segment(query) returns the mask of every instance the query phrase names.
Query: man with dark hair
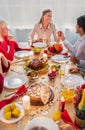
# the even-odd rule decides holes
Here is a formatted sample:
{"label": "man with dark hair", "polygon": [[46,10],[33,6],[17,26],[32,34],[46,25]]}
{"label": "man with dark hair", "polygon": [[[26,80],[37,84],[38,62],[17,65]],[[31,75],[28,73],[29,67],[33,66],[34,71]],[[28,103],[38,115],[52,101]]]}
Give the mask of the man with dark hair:
{"label": "man with dark hair", "polygon": [[79,37],[75,44],[73,46],[66,40],[64,35],[63,32],[59,31],[58,34],[59,39],[61,39],[62,40],[64,45],[69,51],[72,55],[70,59],[73,63],[76,63],[82,66],[85,66],[85,15],[78,17],[77,20],[76,29],[76,33],[79,33],[80,36]]}

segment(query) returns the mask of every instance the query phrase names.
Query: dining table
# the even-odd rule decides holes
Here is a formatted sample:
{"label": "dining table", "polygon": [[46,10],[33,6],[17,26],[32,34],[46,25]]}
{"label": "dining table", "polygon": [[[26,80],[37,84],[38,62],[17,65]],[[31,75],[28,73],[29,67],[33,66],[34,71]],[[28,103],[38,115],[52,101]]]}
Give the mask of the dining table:
{"label": "dining table", "polygon": [[[48,103],[44,105],[40,106],[33,105],[31,104],[29,109],[28,110],[24,110],[24,114],[22,118],[19,120],[12,123],[11,123],[10,119],[8,124],[0,119],[0,130],[24,130],[25,126],[30,123],[30,121],[36,117],[43,116],[50,118],[53,120],[53,111],[58,109],[60,94],[62,90],[63,90],[65,86],[63,85],[61,81],[62,77],[61,77],[59,72],[60,70],[56,72],[56,76],[54,80],[49,79],[48,74],[51,70],[51,66],[55,64],[62,66],[60,67],[65,67],[64,70],[65,72],[64,76],[69,74],[69,68],[77,66],[71,62],[69,58],[68,59],[67,61],[63,62],[56,62],[51,59],[52,57],[52,55],[50,54],[48,55],[47,60],[49,67],[47,72],[41,74],[37,74],[37,78],[33,81],[30,81],[30,77],[28,75],[27,77],[26,69],[25,71],[24,66],[27,60],[37,58],[43,58],[43,54],[44,54],[47,47],[42,47],[41,50],[40,54],[35,54],[32,49],[30,50],[29,55],[25,57],[21,57],[15,56],[14,60],[11,63],[11,65],[9,71],[6,73],[4,75],[5,78],[9,77],[12,78],[12,76],[18,77],[17,76],[25,77],[26,79],[25,83],[23,84],[28,88],[26,89],[30,89],[27,87],[36,82],[42,82],[48,84],[52,89],[54,93],[54,99]],[[17,85],[18,87],[11,88],[8,86],[7,88],[5,84],[4,87],[3,91],[0,95],[0,101],[1,101],[5,99],[9,98],[14,95],[17,90],[19,86]],[[74,102],[65,102],[65,110],[67,110],[73,122],[74,122],[75,118],[75,109],[73,103]],[[13,101],[14,102],[20,104],[22,106],[23,106],[22,101],[23,96],[27,95],[27,91],[22,94],[16,97]],[[56,120],[55,123],[59,126],[65,124],[65,123],[61,118],[60,120],[57,124]],[[82,77],[81,73],[77,72],[76,75]],[[3,106],[0,110],[0,112],[3,108]],[[64,52],[66,51],[65,49]],[[11,83],[12,85],[12,80]],[[58,55],[60,55],[59,53]],[[16,80],[15,82],[17,82]]]}

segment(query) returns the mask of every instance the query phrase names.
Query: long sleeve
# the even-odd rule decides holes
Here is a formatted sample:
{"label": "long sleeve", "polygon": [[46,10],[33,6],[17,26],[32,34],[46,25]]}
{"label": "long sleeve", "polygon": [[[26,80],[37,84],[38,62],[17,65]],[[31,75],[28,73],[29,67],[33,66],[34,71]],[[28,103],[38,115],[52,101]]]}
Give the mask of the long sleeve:
{"label": "long sleeve", "polygon": [[14,45],[11,41],[8,46],[7,45],[8,49],[7,51],[2,48],[0,48],[0,52],[2,52],[5,56],[7,59],[12,61],[14,58]]}
{"label": "long sleeve", "polygon": [[73,53],[75,50],[75,46],[72,46],[68,40],[64,40],[63,43],[66,48],[67,48],[70,53]]}
{"label": "long sleeve", "polygon": [[26,50],[30,50],[27,48],[20,48],[17,42],[13,41],[15,51]]}

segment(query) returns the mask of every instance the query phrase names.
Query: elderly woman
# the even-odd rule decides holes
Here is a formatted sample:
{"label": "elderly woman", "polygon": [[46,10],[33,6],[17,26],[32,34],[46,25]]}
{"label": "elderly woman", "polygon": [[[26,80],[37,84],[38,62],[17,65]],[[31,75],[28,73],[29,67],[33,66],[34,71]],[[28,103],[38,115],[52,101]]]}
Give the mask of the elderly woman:
{"label": "elderly woman", "polygon": [[[45,41],[46,42],[50,42],[51,40],[51,36],[53,33],[54,39],[56,42],[57,40],[56,33],[56,29],[53,23],[52,22],[52,11],[49,9],[45,10],[42,12],[42,15],[40,21],[36,24],[35,25],[33,30],[31,34],[33,44],[35,42]],[[34,38],[36,34],[37,36],[37,37],[35,40]]]}
{"label": "elderly woman", "polygon": [[14,58],[14,52],[20,50],[27,50],[29,49],[24,49],[20,48],[16,42],[15,41],[13,36],[9,36],[8,33],[7,23],[3,20],[1,20],[0,23],[0,93],[1,93],[3,89],[4,79],[3,73],[7,71],[8,71],[8,70],[10,66],[10,60],[11,62]]}
{"label": "elderly woman", "polygon": [[14,41],[14,37],[13,36],[9,36],[8,31],[7,23],[3,20],[1,20],[0,23],[0,52],[3,53],[6,58],[11,61],[14,59],[14,53],[15,51],[24,50],[29,50],[24,48],[23,49],[19,47],[15,40]]}
{"label": "elderly woman", "polygon": [[4,84],[4,78],[3,73],[8,71],[10,66],[10,64],[3,54],[1,52],[0,55],[0,94],[2,92]]}

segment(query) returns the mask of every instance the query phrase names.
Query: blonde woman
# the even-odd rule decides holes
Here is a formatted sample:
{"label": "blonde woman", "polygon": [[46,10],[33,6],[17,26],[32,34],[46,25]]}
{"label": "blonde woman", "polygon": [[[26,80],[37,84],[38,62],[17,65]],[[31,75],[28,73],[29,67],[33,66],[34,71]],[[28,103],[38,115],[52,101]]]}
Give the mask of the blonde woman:
{"label": "blonde woman", "polygon": [[[51,35],[53,35],[55,41],[57,41],[56,33],[56,29],[54,24],[52,22],[52,11],[49,9],[47,9],[43,11],[42,14],[40,21],[36,24],[35,25],[33,30],[31,34],[33,44],[35,42],[42,42],[45,38],[46,42],[51,42]],[[34,38],[36,33],[37,37],[35,40]]]}
{"label": "blonde woman", "polygon": [[30,50],[25,48],[20,48],[14,38],[14,37],[9,35],[8,32],[8,27],[6,26],[8,26],[6,22],[3,20],[1,20],[0,23],[0,52],[3,53],[6,58],[11,61],[14,59],[14,53],[15,51],[26,50]]}

